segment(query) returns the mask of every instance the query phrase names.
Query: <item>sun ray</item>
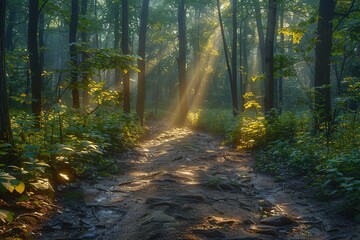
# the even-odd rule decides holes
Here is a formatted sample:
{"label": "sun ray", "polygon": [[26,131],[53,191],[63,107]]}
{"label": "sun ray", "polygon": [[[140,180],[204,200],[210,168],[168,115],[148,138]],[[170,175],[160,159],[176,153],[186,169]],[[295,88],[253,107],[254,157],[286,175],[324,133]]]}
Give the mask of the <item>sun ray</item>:
{"label": "sun ray", "polygon": [[[189,109],[195,109],[199,108],[203,105],[203,101],[206,97],[206,94],[210,84],[210,78],[213,72],[214,66],[219,57],[220,39],[220,30],[221,29],[217,28],[207,42],[202,53],[201,59],[195,65],[192,72],[190,70],[191,78],[187,81],[186,96],[188,96],[182,100],[188,102]],[[179,109],[183,102],[177,101],[176,106],[172,105],[172,109],[176,109],[175,110],[170,122],[174,124],[179,117]]]}

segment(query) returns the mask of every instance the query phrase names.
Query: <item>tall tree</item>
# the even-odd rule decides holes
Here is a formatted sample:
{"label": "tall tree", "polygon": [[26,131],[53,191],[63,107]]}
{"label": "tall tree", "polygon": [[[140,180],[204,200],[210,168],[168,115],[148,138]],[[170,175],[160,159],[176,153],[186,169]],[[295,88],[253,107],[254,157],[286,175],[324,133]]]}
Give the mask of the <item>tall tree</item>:
{"label": "tall tree", "polygon": [[[85,70],[82,75],[83,97],[83,108],[85,111],[90,104],[88,89],[89,79],[89,75]],[[84,44],[87,49],[88,46],[88,32],[87,34],[88,29],[83,27],[83,28],[80,35],[82,44]],[[82,0],[81,3],[81,17],[86,20],[88,5],[88,0]],[[89,57],[89,54],[85,51],[83,51],[81,55],[82,55],[82,61],[86,61]]]}
{"label": "tall tree", "polygon": [[178,11],[178,28],[179,50],[178,64],[179,98],[180,102],[179,107],[179,118],[178,120],[181,125],[185,121],[188,111],[188,106],[186,90],[187,86],[186,71],[186,47],[187,43],[186,32],[186,17],[185,0],[179,0]]}
{"label": "tall tree", "polygon": [[78,62],[77,55],[77,50],[76,46],[77,36],[78,21],[79,13],[79,1],[77,0],[72,0],[71,5],[71,19],[69,29],[69,42],[70,54],[71,68],[72,66],[71,74],[72,100],[73,106],[76,110],[80,108],[80,101],[78,85],[78,81],[77,66]]}
{"label": "tall tree", "polygon": [[231,93],[232,104],[233,114],[235,117],[238,113],[238,102],[236,92],[237,94],[237,89],[233,89],[234,87],[234,82],[237,81],[233,79],[233,75],[231,69],[229,57],[229,52],[228,47],[226,41],[225,32],[224,28],[223,23],[221,12],[220,0],[217,0],[217,7],[218,15],[220,26],[221,33],[224,51],[227,69],[229,79],[230,83]]}
{"label": "tall tree", "polygon": [[330,66],[332,43],[332,38],[333,26],[332,21],[334,17],[336,4],[335,0],[320,0],[319,11],[319,18],[317,28],[317,39],[315,53],[315,78],[314,82],[315,92],[315,131],[319,131],[321,126],[324,122],[330,123],[331,119],[331,105],[330,82]]}
{"label": "tall tree", "polygon": [[[247,16],[245,16],[241,21],[239,25],[240,26],[239,37],[239,46],[240,53],[239,51],[241,69],[240,67],[240,87],[241,111],[245,111],[245,100],[244,95],[247,91],[248,77],[249,72],[248,67],[248,42],[249,24],[249,20]],[[243,12],[242,10],[243,15],[248,15],[246,7]]]}
{"label": "tall tree", "polygon": [[260,60],[262,73],[265,73],[265,38],[262,20],[262,15],[259,0],[253,0],[254,7],[255,13],[256,22],[258,33],[259,42]]}
{"label": "tall tree", "polygon": [[13,51],[14,49],[13,37],[14,33],[14,28],[16,24],[17,16],[17,8],[15,3],[13,2],[7,3],[9,11],[8,22],[5,38],[5,49],[9,51]]}
{"label": "tall tree", "polygon": [[[39,54],[41,71],[42,73],[44,69],[45,55],[45,35],[44,37],[45,31],[45,17],[44,13],[38,13],[40,14],[39,17]],[[43,77],[42,80],[43,82]]]}
{"label": "tall tree", "polygon": [[[122,0],[122,40],[121,44],[122,48],[122,53],[125,54],[129,54],[129,7],[128,0]],[[130,82],[129,71],[123,71],[123,111],[126,113],[130,113]]]}
{"label": "tall tree", "polygon": [[138,60],[138,66],[140,71],[138,74],[138,86],[137,103],[136,110],[138,115],[140,119],[141,125],[143,125],[144,112],[145,98],[145,78],[146,74],[145,63],[146,38],[147,23],[148,19],[149,0],[143,0],[142,6],[140,23],[139,38],[139,46],[138,55],[142,58]]}
{"label": "tall tree", "polygon": [[0,142],[13,143],[11,128],[9,113],[8,104],[7,87],[6,83],[5,56],[5,26],[6,4],[6,0],[0,0]]}
{"label": "tall tree", "polygon": [[[114,12],[114,49],[119,49],[120,41],[120,3],[116,1],[113,2]],[[119,67],[115,68],[115,88],[118,90],[120,90],[121,86],[121,71]]]}
{"label": "tall tree", "polygon": [[[279,111],[282,111],[283,101],[283,70],[282,70],[284,66],[283,59],[283,57],[281,57],[280,64],[280,75],[278,81],[278,87],[277,85],[278,91],[278,106]],[[279,21],[279,28],[282,29],[284,28],[284,3],[282,2],[280,6]],[[280,35],[280,54],[283,56],[285,53],[285,48],[284,44],[285,42],[285,38],[284,33],[281,32]]]}
{"label": "tall tree", "polygon": [[275,34],[276,22],[276,18],[277,0],[269,0],[269,5],[268,19],[267,21],[268,23],[266,32],[265,47],[265,95],[264,110],[267,115],[274,107],[274,44]]}
{"label": "tall tree", "polygon": [[238,27],[237,26],[237,0],[232,0],[232,31],[233,29],[232,36],[232,79],[231,91],[233,106],[233,115],[236,116],[238,115],[238,103],[237,84],[237,73],[238,69],[237,64],[237,43],[238,45],[237,39],[238,35],[237,34]]}
{"label": "tall tree", "polygon": [[36,118],[37,122],[35,127],[40,127],[41,103],[41,91],[42,87],[41,70],[41,66],[38,49],[38,38],[37,36],[38,32],[39,10],[39,0],[30,0],[29,3],[29,10],[28,33],[28,47],[30,68],[32,100],[32,112]]}

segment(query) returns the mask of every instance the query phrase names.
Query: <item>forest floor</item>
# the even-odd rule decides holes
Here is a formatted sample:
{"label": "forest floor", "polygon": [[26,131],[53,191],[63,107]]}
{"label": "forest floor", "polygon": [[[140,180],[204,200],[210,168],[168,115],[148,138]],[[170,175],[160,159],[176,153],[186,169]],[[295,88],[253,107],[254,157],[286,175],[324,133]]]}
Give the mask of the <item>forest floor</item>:
{"label": "forest floor", "polygon": [[294,180],[282,182],[277,182],[271,177],[253,171],[254,160],[250,154],[240,153],[221,144],[220,140],[208,134],[191,130],[187,128],[173,128],[156,124],[150,128],[150,136],[141,143],[139,147],[131,151],[125,156],[114,156],[116,163],[123,169],[122,173],[100,179],[81,181],[64,186],[58,191],[57,204],[62,207],[32,236],[38,240],[83,239],[123,240],[150,239],[223,239],[232,240],[287,239],[322,239],[326,240],[345,239],[360,239],[360,227],[347,218],[339,216],[332,204],[318,202],[309,196],[309,191],[303,191],[304,183]]}

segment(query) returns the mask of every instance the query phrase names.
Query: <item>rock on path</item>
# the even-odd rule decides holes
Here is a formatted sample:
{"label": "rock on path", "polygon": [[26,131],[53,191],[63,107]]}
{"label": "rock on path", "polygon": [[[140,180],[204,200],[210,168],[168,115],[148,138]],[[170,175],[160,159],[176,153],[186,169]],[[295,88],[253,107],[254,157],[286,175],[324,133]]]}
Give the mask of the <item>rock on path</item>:
{"label": "rock on path", "polygon": [[293,192],[284,190],[270,178],[253,173],[251,156],[235,152],[221,145],[219,141],[209,135],[192,131],[186,128],[171,128],[167,130],[155,133],[137,149],[129,153],[128,158],[117,162],[125,166],[126,174],[104,179],[96,183],[92,181],[83,182],[72,187],[74,192],[81,192],[81,197],[65,205],[61,213],[49,221],[43,228],[41,239],[100,239],[107,240],[194,239],[260,240],[265,239],[359,239],[357,233],[359,227],[347,223],[343,226],[333,226],[317,215],[313,217],[311,211],[318,206],[310,204],[304,205]]}

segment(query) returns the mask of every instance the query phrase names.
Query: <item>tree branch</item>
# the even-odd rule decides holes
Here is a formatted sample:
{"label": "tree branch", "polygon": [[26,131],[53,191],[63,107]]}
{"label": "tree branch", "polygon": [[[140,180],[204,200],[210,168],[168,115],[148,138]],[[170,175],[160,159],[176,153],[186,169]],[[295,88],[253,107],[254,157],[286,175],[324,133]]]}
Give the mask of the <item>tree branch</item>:
{"label": "tree branch", "polygon": [[41,13],[41,12],[45,6],[47,4],[48,0],[45,0],[38,11],[38,15],[42,14]]}
{"label": "tree branch", "polygon": [[351,12],[352,14],[352,10],[355,4],[356,0],[352,0],[352,2],[348,10],[343,14],[342,15],[341,13],[342,17],[337,24],[333,29],[333,32],[337,31],[336,30],[340,25],[344,19],[348,17]]}

